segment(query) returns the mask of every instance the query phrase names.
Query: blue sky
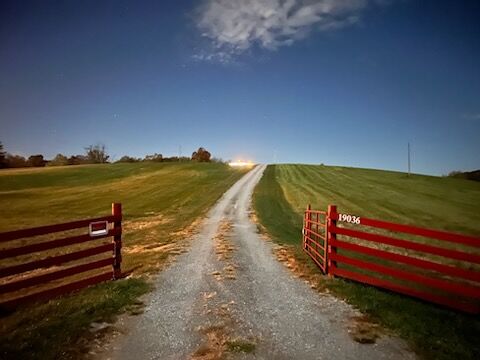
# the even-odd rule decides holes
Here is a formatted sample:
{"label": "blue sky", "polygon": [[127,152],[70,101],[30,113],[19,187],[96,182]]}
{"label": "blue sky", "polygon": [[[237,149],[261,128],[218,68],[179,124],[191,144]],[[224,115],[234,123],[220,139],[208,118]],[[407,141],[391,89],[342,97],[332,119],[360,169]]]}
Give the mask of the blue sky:
{"label": "blue sky", "polygon": [[258,162],[281,162],[314,163],[399,170],[406,170],[407,142],[412,145],[412,166],[414,172],[439,175],[454,170],[472,170],[480,167],[480,1],[354,0],[272,0],[242,1],[208,0],[201,1],[1,1],[0,9],[0,140],[9,152],[27,155],[42,152],[48,159],[58,153],[79,154],[89,144],[104,143],[112,156],[118,158],[125,154],[136,156],[157,152],[167,155],[178,155],[180,145],[184,156],[203,145],[215,156],[225,159],[251,159]]}

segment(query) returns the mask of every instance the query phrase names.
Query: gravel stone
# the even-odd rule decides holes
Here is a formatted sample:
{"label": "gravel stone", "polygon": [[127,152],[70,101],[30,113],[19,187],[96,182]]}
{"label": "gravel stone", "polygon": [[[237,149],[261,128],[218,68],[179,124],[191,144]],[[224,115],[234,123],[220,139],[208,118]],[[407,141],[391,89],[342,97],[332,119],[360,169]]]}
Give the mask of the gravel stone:
{"label": "gravel stone", "polygon": [[[318,293],[302,280],[294,277],[274,256],[271,243],[262,239],[257,232],[257,227],[249,217],[253,190],[261,177],[266,165],[259,165],[249,172],[228,190],[212,209],[188,252],[178,256],[173,264],[159,275],[155,285],[156,289],[148,299],[144,314],[133,318],[128,322],[125,334],[118,336],[100,358],[107,359],[189,359],[196,350],[205,343],[205,331],[211,328],[220,329],[230,339],[242,339],[255,345],[253,353],[225,353],[226,358],[241,359],[414,359],[415,355],[401,339],[385,335],[372,344],[361,344],[354,341],[348,333],[348,322],[351,317],[359,314],[350,305],[330,295]],[[231,260],[219,259],[215,251],[215,238],[220,224],[227,220],[233,225],[228,236],[233,247]],[[217,280],[213,274],[234,263],[235,267],[234,279]]]}

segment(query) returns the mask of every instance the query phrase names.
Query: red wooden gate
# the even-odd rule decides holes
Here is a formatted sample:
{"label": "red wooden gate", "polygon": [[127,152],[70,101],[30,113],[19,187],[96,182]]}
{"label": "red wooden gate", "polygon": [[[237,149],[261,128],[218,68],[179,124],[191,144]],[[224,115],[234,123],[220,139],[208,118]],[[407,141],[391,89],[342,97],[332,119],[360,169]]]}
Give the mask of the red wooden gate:
{"label": "red wooden gate", "polygon": [[303,235],[303,249],[322,270],[325,274],[327,267],[326,225],[326,212],[321,211],[311,210],[310,204],[304,214],[304,224],[302,233]]}
{"label": "red wooden gate", "polygon": [[[121,274],[121,225],[122,217],[121,204],[112,204],[112,214],[104,217],[82,220],[66,223],[0,233],[0,259],[5,263],[0,268],[0,307],[13,307],[24,302],[50,298],[104,281],[119,278]],[[86,234],[80,234],[47,241],[40,241],[34,237],[75,230],[82,229],[89,230]],[[65,263],[77,262],[69,267],[64,267]],[[102,240],[109,237],[113,239],[107,243]],[[96,271],[93,275],[85,276],[85,273]],[[64,281],[68,277],[75,277],[68,281]],[[12,241],[13,245],[8,246]]]}
{"label": "red wooden gate", "polygon": [[471,313],[480,313],[480,238],[378,220],[347,214],[337,213],[335,206],[330,206],[325,220],[326,236],[323,243],[328,252],[319,262],[317,251],[312,251],[308,243],[314,241],[304,235],[313,232],[307,228],[311,222],[306,218],[315,212],[308,207],[305,214],[303,247],[325,274],[341,277],[379,287]]}

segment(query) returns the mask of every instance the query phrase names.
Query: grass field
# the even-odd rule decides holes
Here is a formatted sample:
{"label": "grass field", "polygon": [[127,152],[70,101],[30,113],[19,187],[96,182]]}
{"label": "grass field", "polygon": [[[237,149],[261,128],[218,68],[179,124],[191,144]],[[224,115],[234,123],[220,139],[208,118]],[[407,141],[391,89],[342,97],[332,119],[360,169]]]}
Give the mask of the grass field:
{"label": "grass field", "polygon": [[[268,167],[254,194],[254,203],[259,221],[275,241],[292,246],[296,260],[305,264],[308,271],[319,272],[301,250],[301,232],[303,212],[309,202],[316,210],[326,210],[328,204],[336,204],[340,211],[362,216],[478,236],[480,232],[480,183],[466,180],[415,175],[408,178],[404,173],[325,166],[295,165],[276,165]],[[430,359],[476,359],[480,353],[480,321],[478,317],[466,316],[406,297],[343,280],[321,278],[319,288],[326,288],[350,302],[373,319],[406,339],[421,356]]]}
{"label": "grass field", "polygon": [[115,315],[124,311],[139,312],[138,297],[150,289],[146,276],[159,270],[171,255],[182,251],[181,241],[195,230],[195,223],[243,173],[222,164],[170,163],[138,163],[124,164],[93,165],[0,171],[0,232],[16,229],[69,221],[109,214],[111,202],[122,202],[124,218],[122,271],[134,271],[134,277],[103,284],[83,290],[76,294],[33,306],[27,306],[1,318],[0,333],[0,359],[46,359],[74,357],[85,350],[85,345],[92,337],[88,330],[91,322],[111,321]]}

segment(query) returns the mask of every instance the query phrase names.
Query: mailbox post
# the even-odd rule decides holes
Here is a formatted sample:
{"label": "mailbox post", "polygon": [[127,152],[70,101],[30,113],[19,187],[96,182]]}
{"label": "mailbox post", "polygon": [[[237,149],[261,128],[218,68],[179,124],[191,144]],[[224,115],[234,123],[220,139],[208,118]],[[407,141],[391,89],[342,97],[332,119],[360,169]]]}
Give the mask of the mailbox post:
{"label": "mailbox post", "polygon": [[119,279],[121,276],[121,260],[122,262],[121,253],[122,242],[121,239],[121,231],[122,211],[122,207],[120,203],[112,203],[112,214],[115,218],[113,224],[113,229],[119,229],[118,235],[114,235],[113,239],[114,245],[114,256],[113,273],[114,279]]}

